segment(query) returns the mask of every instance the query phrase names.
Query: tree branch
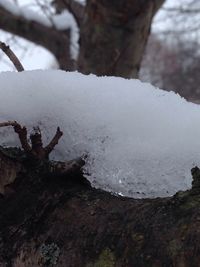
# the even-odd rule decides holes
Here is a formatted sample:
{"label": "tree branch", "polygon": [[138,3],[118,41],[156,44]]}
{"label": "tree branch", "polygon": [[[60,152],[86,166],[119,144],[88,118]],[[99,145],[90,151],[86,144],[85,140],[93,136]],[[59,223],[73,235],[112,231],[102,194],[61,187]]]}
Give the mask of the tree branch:
{"label": "tree branch", "polygon": [[167,0],[152,0],[154,1],[155,9],[155,13],[158,11],[165,2]]}
{"label": "tree branch", "polygon": [[4,52],[14,65],[16,68],[18,72],[24,71],[24,69],[22,65],[17,57],[14,53],[10,48],[9,46],[8,46],[4,43],[0,41],[0,49]]}
{"label": "tree branch", "polygon": [[184,14],[196,14],[200,13],[200,9],[198,8],[191,8],[187,7],[189,8],[184,8],[180,6],[181,7],[169,7],[163,8],[164,11],[171,12],[178,12]]}
{"label": "tree branch", "polygon": [[44,148],[47,155],[49,155],[54,148],[58,143],[59,140],[63,134],[62,130],[61,132],[59,127],[58,126],[57,131],[55,135],[49,144]]}
{"label": "tree branch", "polygon": [[13,14],[4,8],[5,7],[0,6],[0,29],[11,33],[17,35],[30,41],[36,44],[44,47],[51,52],[55,56],[58,61],[60,68],[67,70],[72,70],[73,66],[73,62],[70,55],[70,31],[59,31],[52,27],[48,27],[39,23],[35,21],[31,21],[27,19],[22,16],[18,16]]}
{"label": "tree branch", "polygon": [[0,123],[0,127],[10,126],[14,126],[18,123],[15,121],[6,121],[8,122],[4,122]]}
{"label": "tree branch", "polygon": [[28,142],[27,137],[27,131],[26,127],[22,127],[20,124],[15,121],[6,121],[8,122],[4,122],[0,123],[0,127],[12,126],[17,134],[18,134],[20,141],[21,145],[25,152],[30,152],[31,150],[31,148]]}
{"label": "tree branch", "polygon": [[18,134],[22,147],[23,148],[25,152],[29,152],[31,151],[31,147],[28,142],[27,137],[27,131],[26,127],[21,127],[21,125],[16,122],[15,126],[14,124],[14,129],[17,134]]}
{"label": "tree branch", "polygon": [[72,174],[72,173],[81,172],[81,168],[85,165],[85,162],[84,157],[81,157],[68,161],[63,162],[59,161],[50,161],[50,168],[49,173],[53,175],[54,176],[64,176]]}
{"label": "tree branch", "polygon": [[53,3],[53,4],[59,12],[64,9],[66,8],[71,13],[72,13],[76,21],[78,26],[80,27],[82,23],[84,14],[85,6],[74,0],[54,0]]}

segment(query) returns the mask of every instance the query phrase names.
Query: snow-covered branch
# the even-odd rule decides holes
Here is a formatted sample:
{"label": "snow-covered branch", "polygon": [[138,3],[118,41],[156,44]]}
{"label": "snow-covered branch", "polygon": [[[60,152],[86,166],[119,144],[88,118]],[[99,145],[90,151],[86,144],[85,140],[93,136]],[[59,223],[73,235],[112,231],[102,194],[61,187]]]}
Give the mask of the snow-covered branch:
{"label": "snow-covered branch", "polygon": [[79,26],[79,28],[82,23],[85,7],[80,3],[74,0],[65,0],[61,1],[59,0],[54,0],[53,3],[56,7],[57,10],[61,10],[66,9],[72,14],[73,14],[74,17],[78,26]]}
{"label": "snow-covered branch", "polygon": [[51,52],[52,52],[58,61],[61,69],[72,70],[73,66],[73,62],[77,55],[78,47],[77,49],[78,37],[78,28],[76,23],[72,16],[69,12],[65,11],[60,14],[56,15],[50,20],[47,17],[40,15],[33,11],[27,8],[21,8],[13,3],[4,0],[0,0],[0,28],[3,30],[19,36],[35,43],[44,47]]}

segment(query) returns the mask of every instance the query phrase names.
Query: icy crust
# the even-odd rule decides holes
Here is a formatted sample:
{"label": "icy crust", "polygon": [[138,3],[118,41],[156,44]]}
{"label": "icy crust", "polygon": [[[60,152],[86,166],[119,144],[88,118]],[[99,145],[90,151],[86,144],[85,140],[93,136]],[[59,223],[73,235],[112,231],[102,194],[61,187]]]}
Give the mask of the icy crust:
{"label": "icy crust", "polygon": [[[71,159],[85,153],[89,155],[85,169],[85,175],[89,178],[93,185],[113,192],[133,197],[152,197],[173,195],[176,191],[189,188],[191,183],[190,169],[200,161],[200,106],[189,103],[179,96],[171,92],[166,92],[136,80],[129,80],[113,77],[97,77],[93,75],[86,76],[76,72],[52,71],[28,71],[23,73],[7,72],[0,74],[0,121],[11,120],[16,120],[30,129],[34,126],[39,125],[45,138],[45,143],[50,140],[56,131],[56,127],[60,126],[63,131],[64,135],[52,156],[57,159]],[[0,135],[1,144],[8,145],[19,145],[17,137],[11,128],[0,128]]]}

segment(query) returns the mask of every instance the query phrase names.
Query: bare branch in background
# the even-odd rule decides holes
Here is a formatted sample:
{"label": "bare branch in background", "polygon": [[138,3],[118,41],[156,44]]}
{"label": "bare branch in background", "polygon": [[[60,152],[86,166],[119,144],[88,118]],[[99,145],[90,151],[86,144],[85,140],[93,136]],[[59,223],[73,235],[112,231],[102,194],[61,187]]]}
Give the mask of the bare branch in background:
{"label": "bare branch in background", "polygon": [[58,12],[60,12],[64,9],[68,9],[68,10],[74,17],[79,28],[82,23],[83,18],[84,14],[85,6],[80,3],[74,0],[54,0],[53,3],[53,4],[56,8]]}
{"label": "bare branch in background", "polygon": [[61,69],[70,70],[74,69],[74,62],[71,57],[70,50],[70,35],[69,31],[61,31],[57,30],[52,27],[48,27],[36,21],[32,21],[22,16],[16,15],[7,10],[2,6],[0,6],[0,28],[3,30],[17,35],[44,47],[50,51],[55,56],[59,63]]}
{"label": "bare branch in background", "polygon": [[40,0],[35,0],[35,1],[37,5],[38,6],[39,6],[44,15],[44,17],[45,15],[47,19],[51,22],[52,26],[52,27],[56,28],[54,24],[54,22],[52,18],[53,14],[50,12],[50,8],[48,7],[47,6],[45,3],[41,3]]}
{"label": "bare branch in background", "polygon": [[0,41],[0,48],[8,57],[14,65],[16,68],[18,72],[24,71],[24,69],[21,63],[17,57],[14,53],[10,48],[9,46],[4,43]]}
{"label": "bare branch in background", "polygon": [[174,7],[166,8],[168,7],[162,9],[165,11],[170,12],[179,12],[183,14],[195,14],[200,13],[200,9],[198,7],[197,9],[193,8],[186,8],[178,7],[172,8]]}

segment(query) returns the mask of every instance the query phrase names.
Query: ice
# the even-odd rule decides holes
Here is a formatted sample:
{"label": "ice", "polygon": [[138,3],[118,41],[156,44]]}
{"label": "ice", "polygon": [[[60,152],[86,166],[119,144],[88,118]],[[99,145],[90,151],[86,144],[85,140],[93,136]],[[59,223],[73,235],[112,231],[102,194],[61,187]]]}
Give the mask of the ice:
{"label": "ice", "polygon": [[[0,73],[0,121],[15,120],[27,126],[30,131],[33,126],[40,126],[46,143],[52,138],[58,125],[63,130],[64,135],[52,155],[53,159],[71,159],[86,153],[89,155],[85,169],[85,174],[95,187],[99,187],[120,194],[133,197],[152,197],[173,195],[176,191],[186,189],[191,186],[191,180],[190,169],[194,166],[199,164],[200,154],[200,125],[199,121],[200,115],[200,107],[195,104],[189,103],[178,95],[158,89],[149,84],[143,83],[138,80],[113,77],[97,77],[93,75],[83,75],[77,72],[51,71],[39,71],[13,72]],[[0,128],[0,144],[7,145],[19,145],[18,139],[12,128]]]}

